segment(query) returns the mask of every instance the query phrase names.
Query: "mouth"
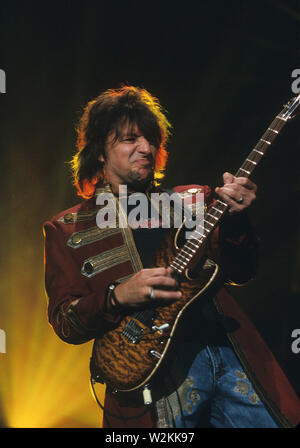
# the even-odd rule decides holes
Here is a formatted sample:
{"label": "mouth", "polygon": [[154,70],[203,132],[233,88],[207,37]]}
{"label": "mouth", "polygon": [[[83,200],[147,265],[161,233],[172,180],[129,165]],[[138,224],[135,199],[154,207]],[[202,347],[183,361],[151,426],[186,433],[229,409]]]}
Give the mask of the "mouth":
{"label": "mouth", "polygon": [[140,166],[145,167],[152,167],[152,161],[151,161],[147,158],[142,158],[135,160],[134,164],[135,163]]}

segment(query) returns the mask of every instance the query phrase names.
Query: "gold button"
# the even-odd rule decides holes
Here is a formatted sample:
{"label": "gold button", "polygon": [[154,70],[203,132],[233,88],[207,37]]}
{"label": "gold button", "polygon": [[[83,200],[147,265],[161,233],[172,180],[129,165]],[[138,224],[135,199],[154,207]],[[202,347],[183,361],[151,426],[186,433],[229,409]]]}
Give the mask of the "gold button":
{"label": "gold button", "polygon": [[64,215],[64,221],[65,223],[69,223],[73,222],[73,214],[71,213],[66,213],[68,214]]}
{"label": "gold button", "polygon": [[78,234],[76,234],[72,236],[72,243],[75,245],[79,245],[82,241],[82,237]]}

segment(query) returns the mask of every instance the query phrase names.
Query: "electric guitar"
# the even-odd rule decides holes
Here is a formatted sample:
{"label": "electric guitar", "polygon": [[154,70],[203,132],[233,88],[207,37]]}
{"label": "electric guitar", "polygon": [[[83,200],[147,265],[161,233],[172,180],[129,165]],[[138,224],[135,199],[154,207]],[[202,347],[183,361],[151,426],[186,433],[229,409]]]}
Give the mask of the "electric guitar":
{"label": "electric guitar", "polygon": [[[218,199],[205,212],[202,232],[196,233],[180,247],[178,244],[181,228],[177,230],[174,239],[167,239],[156,257],[155,266],[171,266],[178,280],[182,294],[181,299],[165,304],[145,308],[125,316],[118,327],[105,333],[103,337],[95,339],[91,360],[91,371],[94,382],[105,382],[111,390],[121,392],[129,392],[145,388],[157,373],[166,363],[174,348],[179,325],[186,309],[195,301],[202,297],[211,295],[219,289],[224,283],[219,266],[212,260],[208,259],[205,253],[206,243],[228,208],[226,203]],[[249,177],[257,166],[269,147],[276,138],[286,123],[294,114],[300,103],[300,94],[289,102],[274,119],[236,173],[234,177]],[[191,273],[196,261],[201,267],[199,276],[194,279]]]}

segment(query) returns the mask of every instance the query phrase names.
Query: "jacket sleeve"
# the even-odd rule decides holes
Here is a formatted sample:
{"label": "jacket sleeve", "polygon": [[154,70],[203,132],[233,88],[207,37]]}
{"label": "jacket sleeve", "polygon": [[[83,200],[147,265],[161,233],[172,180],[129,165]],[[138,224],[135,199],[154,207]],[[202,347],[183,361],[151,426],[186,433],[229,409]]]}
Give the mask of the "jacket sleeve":
{"label": "jacket sleeve", "polygon": [[227,279],[227,283],[233,285],[241,285],[252,279],[256,274],[258,267],[258,238],[248,216],[247,212],[242,212],[231,215],[226,213],[219,225],[215,230],[210,241],[210,247],[213,254],[213,258],[219,263],[223,270]]}
{"label": "jacket sleeve", "polygon": [[49,221],[44,224],[45,250],[44,256],[45,268],[45,288],[48,299],[48,316],[49,322],[58,336],[66,342],[74,344],[79,344],[92,339],[116,323],[120,320],[120,316],[116,316],[106,313],[105,308],[105,294],[107,285],[100,285],[99,290],[93,292],[88,282],[81,274],[80,268],[72,256],[66,244],[65,237],[60,227],[55,222]]}

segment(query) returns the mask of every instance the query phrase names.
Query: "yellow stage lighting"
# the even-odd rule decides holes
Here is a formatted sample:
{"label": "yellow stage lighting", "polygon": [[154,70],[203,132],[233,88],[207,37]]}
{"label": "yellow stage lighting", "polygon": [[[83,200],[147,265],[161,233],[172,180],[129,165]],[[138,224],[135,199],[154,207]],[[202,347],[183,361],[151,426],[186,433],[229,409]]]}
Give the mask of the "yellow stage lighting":
{"label": "yellow stage lighting", "polygon": [[[94,400],[89,387],[89,360],[92,348],[92,342],[81,345],[70,345],[63,342],[57,337],[47,322],[47,305],[42,281],[28,288],[19,278],[17,283],[11,285],[13,300],[5,305],[5,309],[1,311],[1,324],[6,334],[6,353],[0,353],[0,394],[2,418],[2,425],[15,428],[52,428],[75,427],[81,428],[96,427],[101,427],[102,417],[99,407]],[[102,403],[104,389],[102,385],[97,387],[97,393]],[[35,277],[43,280],[43,271]]]}

